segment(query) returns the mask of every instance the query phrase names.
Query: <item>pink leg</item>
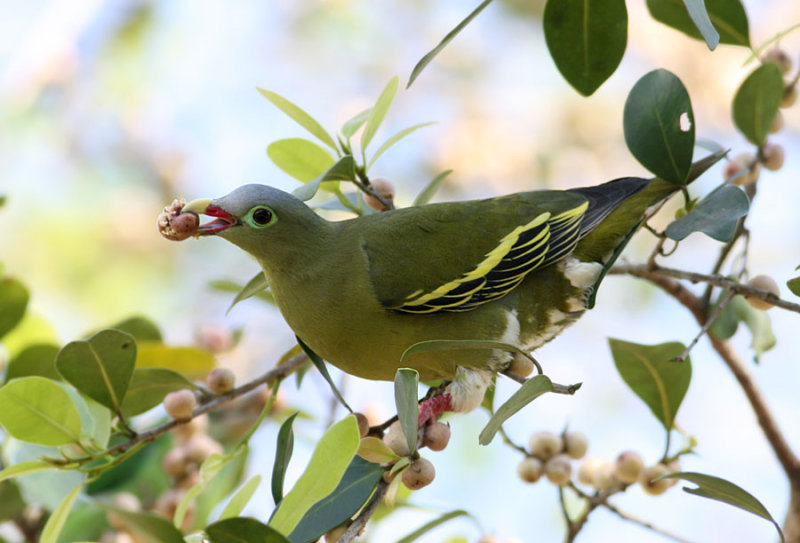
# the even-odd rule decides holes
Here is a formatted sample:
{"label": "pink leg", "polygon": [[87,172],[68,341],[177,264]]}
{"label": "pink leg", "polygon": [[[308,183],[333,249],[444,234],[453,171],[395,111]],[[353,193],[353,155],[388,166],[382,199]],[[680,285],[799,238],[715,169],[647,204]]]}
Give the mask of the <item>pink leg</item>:
{"label": "pink leg", "polygon": [[429,421],[434,421],[442,413],[453,410],[450,393],[445,393],[425,400],[419,404],[418,426],[421,427]]}

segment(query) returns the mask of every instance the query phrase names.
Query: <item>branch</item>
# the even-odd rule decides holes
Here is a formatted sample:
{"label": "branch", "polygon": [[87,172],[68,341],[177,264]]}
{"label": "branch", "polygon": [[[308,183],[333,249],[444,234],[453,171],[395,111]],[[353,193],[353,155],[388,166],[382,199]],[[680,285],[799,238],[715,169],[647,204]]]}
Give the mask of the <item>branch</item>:
{"label": "branch", "polygon": [[54,460],[53,464],[83,464],[94,461],[103,457],[123,454],[138,444],[150,442],[171,430],[179,425],[188,423],[192,419],[205,413],[216,409],[225,403],[247,393],[264,384],[286,377],[308,361],[308,356],[302,353],[295,356],[259,377],[234,389],[226,394],[217,396],[200,406],[194,411],[189,419],[181,420],[172,420],[145,432],[140,433],[128,440],[95,455],[65,460]]}
{"label": "branch", "polygon": [[793,312],[800,313],[800,304],[795,303],[784,300],[765,290],[749,286],[727,278],[719,274],[710,275],[658,266],[651,268],[643,264],[617,265],[610,269],[609,274],[627,274],[650,280],[655,275],[687,280],[694,283],[703,283],[727,289],[735,293],[764,300],[774,305]]}
{"label": "branch", "polygon": [[338,543],[352,543],[358,535],[362,532],[368,521],[374,513],[382,500],[387,491],[389,486],[382,478],[379,482],[375,492],[370,500],[353,521],[338,541]]}
{"label": "branch", "polygon": [[656,526],[648,521],[640,519],[627,513],[622,511],[615,506],[605,501],[602,505],[609,510],[624,520],[631,522],[665,537],[679,543],[691,543],[690,541]]}
{"label": "branch", "polygon": [[[728,341],[717,338],[711,334],[707,334],[712,346],[731,371],[745,394],[764,434],[786,474],[794,484],[800,484],[800,461],[786,440],[766,402],[765,398],[745,364],[733,349]],[[745,286],[717,275],[711,276],[658,267],[650,270],[640,264],[613,267],[613,273],[627,273],[647,280],[664,290],[690,311],[701,326],[705,325],[707,318],[701,299],[672,277],[687,279],[691,281],[703,281],[736,291],[765,294],[765,291]],[[775,298],[770,294],[769,298],[759,296],[772,302],[779,301],[793,311],[800,311],[800,306]]]}

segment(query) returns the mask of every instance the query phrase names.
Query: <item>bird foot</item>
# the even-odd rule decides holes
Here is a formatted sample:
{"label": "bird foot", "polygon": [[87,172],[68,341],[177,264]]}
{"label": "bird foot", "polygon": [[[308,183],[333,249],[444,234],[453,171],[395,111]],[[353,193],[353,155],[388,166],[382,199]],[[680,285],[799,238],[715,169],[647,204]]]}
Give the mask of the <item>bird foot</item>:
{"label": "bird foot", "polygon": [[452,397],[448,392],[425,400],[419,404],[418,427],[423,427],[428,421],[435,421],[438,416],[445,412],[453,410]]}

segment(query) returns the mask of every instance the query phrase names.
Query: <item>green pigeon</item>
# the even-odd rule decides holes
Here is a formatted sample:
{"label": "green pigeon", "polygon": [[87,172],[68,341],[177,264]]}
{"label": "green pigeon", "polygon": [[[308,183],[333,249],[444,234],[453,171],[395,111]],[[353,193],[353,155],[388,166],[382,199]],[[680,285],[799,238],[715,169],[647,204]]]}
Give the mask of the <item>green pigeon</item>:
{"label": "green pigeon", "polygon": [[415,353],[402,358],[407,348],[427,340],[490,340],[509,344],[529,352],[554,338],[583,314],[604,269],[640,224],[647,210],[680,188],[663,180],[626,177],[588,188],[528,191],[490,199],[432,204],[388,211],[335,222],[325,220],[295,196],[265,185],[247,184],[220,198],[196,200],[183,207],[182,212],[208,215],[216,219],[197,228],[196,235],[221,237],[250,253],[260,263],[280,312],[296,335],[319,355],[347,373],[368,379],[392,380],[400,366],[416,369],[422,381],[441,379],[449,381],[441,398],[421,406],[420,421],[447,410],[466,412],[479,406],[493,375],[508,368],[515,354],[502,349],[465,349]]}

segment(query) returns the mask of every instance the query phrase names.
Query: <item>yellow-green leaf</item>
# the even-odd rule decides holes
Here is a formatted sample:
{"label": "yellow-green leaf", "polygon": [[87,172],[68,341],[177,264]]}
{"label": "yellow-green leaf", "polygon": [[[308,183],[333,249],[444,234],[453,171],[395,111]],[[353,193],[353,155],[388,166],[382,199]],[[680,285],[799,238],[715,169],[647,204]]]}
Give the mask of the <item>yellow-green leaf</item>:
{"label": "yellow-green leaf", "polygon": [[370,462],[381,464],[390,463],[397,461],[401,458],[385,444],[382,440],[372,436],[368,436],[361,439],[357,453],[361,457]]}
{"label": "yellow-green leaf", "polygon": [[190,378],[204,378],[210,371],[216,367],[216,361],[213,355],[205,350],[188,346],[168,346],[158,342],[141,342],[138,347],[138,356],[136,366],[150,368],[155,367],[168,368]]}
{"label": "yellow-green leaf", "polygon": [[83,487],[83,482],[72,490],[61,502],[51,514],[46,523],[42,531],[39,541],[41,543],[56,543],[69,514],[75,502]]}
{"label": "yellow-green leaf", "polygon": [[0,423],[10,435],[22,441],[52,446],[64,445],[77,442],[81,432],[81,417],[71,398],[62,386],[51,380],[37,376],[31,376],[12,381],[0,388]]}

